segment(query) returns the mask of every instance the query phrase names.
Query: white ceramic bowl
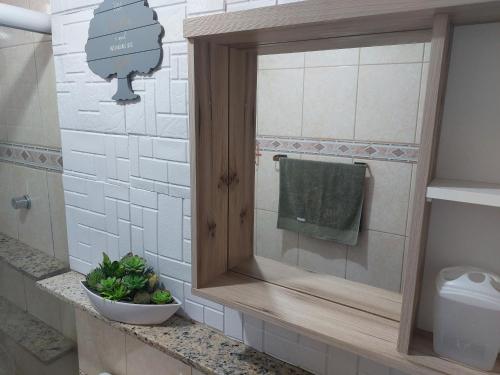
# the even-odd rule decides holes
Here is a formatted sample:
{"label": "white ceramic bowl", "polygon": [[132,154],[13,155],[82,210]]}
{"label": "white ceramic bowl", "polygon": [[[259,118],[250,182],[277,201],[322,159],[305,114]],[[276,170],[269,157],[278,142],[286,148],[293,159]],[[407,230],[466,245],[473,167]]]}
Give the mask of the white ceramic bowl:
{"label": "white ceramic bowl", "polygon": [[130,324],[145,325],[151,325],[160,324],[164,322],[168,319],[178,310],[181,305],[179,301],[174,297],[175,303],[161,305],[149,304],[149,305],[120,302],[107,300],[89,290],[82,282],[82,286],[86,292],[94,308],[102,315],[111,320]]}

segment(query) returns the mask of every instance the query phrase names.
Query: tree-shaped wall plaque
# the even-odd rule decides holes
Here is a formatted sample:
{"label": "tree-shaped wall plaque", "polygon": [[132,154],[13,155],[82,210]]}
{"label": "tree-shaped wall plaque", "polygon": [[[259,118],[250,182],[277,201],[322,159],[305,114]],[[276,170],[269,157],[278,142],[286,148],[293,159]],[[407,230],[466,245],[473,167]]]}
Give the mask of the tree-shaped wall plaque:
{"label": "tree-shaped wall plaque", "polygon": [[154,11],[150,9],[145,1],[131,0],[105,0],[94,12],[94,18],[90,21],[89,36],[86,46],[87,59],[90,69],[96,74],[105,79],[109,79],[116,75],[118,82],[118,89],[113,99],[119,101],[135,100],[140,97],[132,92],[130,80],[133,73],[148,74],[159,65],[162,57],[161,38],[162,28],[156,19]]}

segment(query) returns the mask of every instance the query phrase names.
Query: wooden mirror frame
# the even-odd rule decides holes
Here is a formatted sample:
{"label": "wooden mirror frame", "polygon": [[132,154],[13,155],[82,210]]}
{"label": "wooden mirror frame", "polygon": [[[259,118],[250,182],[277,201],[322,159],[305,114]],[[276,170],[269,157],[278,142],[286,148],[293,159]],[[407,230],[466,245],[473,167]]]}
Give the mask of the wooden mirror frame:
{"label": "wooden mirror frame", "polygon": [[[193,293],[235,308],[241,311],[316,339],[413,374],[484,374],[440,358],[432,352],[432,338],[415,330],[415,318],[419,301],[429,216],[431,204],[426,200],[426,188],[433,179],[448,67],[450,38],[452,25],[500,20],[500,0],[362,0],[354,4],[349,0],[326,1],[318,0],[190,19],[184,22],[185,37],[189,38],[190,132],[192,179],[192,271]],[[432,45],[419,159],[417,170],[408,252],[405,261],[400,317],[391,317],[344,303],[246,276],[234,269],[253,256],[253,220],[255,121],[257,54],[277,53],[401,43],[424,35],[431,36]]]}

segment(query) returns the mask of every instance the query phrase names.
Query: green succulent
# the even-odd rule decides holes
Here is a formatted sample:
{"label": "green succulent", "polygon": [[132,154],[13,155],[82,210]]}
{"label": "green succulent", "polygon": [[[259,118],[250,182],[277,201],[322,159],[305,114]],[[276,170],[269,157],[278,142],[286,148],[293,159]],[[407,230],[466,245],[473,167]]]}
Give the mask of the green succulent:
{"label": "green succulent", "polygon": [[114,277],[112,277],[101,280],[97,287],[97,289],[102,297],[106,299],[113,300],[117,301],[125,298],[130,294],[130,290],[124,285],[120,281],[120,280]]}
{"label": "green succulent", "polygon": [[103,294],[103,297],[109,299],[109,300],[118,301],[126,298],[130,293],[130,292],[125,285],[121,284],[116,284],[116,285],[113,290],[109,293]]}
{"label": "green succulent", "polygon": [[115,277],[109,277],[104,279],[103,279],[97,284],[97,288],[96,288],[101,294],[105,293],[109,293],[113,291],[114,289],[118,284],[117,278]]}
{"label": "green succulent", "polygon": [[131,273],[144,273],[146,266],[146,261],[142,258],[136,255],[128,255],[130,256],[125,256],[120,262],[120,263],[124,270],[126,274]]}
{"label": "green succulent", "polygon": [[106,277],[105,273],[103,272],[101,268],[97,268],[92,271],[86,276],[86,286],[92,289],[97,290],[97,287],[101,280],[105,279]]}
{"label": "green succulent", "polygon": [[111,261],[109,257],[106,253],[103,252],[103,261],[100,265],[101,270],[103,271],[107,278],[108,277],[118,277],[116,278],[122,277],[125,273],[125,271],[121,263],[122,262],[115,261]]}
{"label": "green succulent", "polygon": [[167,304],[172,302],[173,298],[171,294],[168,290],[156,290],[151,296],[151,301],[155,304]]}
{"label": "green succulent", "polygon": [[140,291],[135,294],[133,299],[133,303],[138,304],[150,304],[151,302],[151,295],[146,291]]}
{"label": "green succulent", "polygon": [[144,288],[148,282],[148,278],[146,276],[138,274],[129,274],[131,275],[126,275],[122,278],[122,282],[128,289],[132,291],[139,290]]}

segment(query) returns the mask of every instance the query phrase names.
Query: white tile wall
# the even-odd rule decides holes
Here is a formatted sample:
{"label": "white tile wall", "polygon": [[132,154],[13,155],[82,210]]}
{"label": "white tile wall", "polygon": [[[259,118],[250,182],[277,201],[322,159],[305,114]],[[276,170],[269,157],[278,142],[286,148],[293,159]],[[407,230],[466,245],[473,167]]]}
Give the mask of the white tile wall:
{"label": "white tile wall", "polygon": [[[88,25],[98,0],[53,0],[53,43],[59,111],[63,140],[65,167],[63,179],[65,193],[71,268],[81,272],[88,272],[101,257],[101,250],[106,249],[114,257],[122,256],[130,250],[143,254],[162,275],[162,280],[183,303],[183,313],[254,347],[320,374],[351,374],[338,369],[357,370],[357,357],[350,354],[301,337],[297,334],[268,324],[234,310],[191,294],[190,217],[190,189],[188,149],[187,92],[187,45],[182,36],[182,21],[187,16],[226,11],[232,11],[276,4],[276,0],[235,1],[209,0],[150,0],[149,4],[157,11],[159,20],[165,30],[163,41],[164,58],[161,69],[150,76],[135,79],[133,86],[142,99],[139,103],[123,106],[114,103],[110,100],[116,88],[116,81],[106,82],[90,72],[85,62],[84,46],[86,42]],[[353,56],[317,56],[308,62],[311,66],[321,66],[321,59],[334,59],[343,65]],[[290,92],[291,100],[302,100],[303,87],[297,87]],[[123,357],[115,356],[111,370],[125,365]],[[268,61],[270,69],[279,61]],[[287,119],[277,118],[285,126]]]}

